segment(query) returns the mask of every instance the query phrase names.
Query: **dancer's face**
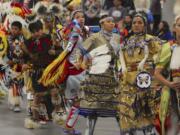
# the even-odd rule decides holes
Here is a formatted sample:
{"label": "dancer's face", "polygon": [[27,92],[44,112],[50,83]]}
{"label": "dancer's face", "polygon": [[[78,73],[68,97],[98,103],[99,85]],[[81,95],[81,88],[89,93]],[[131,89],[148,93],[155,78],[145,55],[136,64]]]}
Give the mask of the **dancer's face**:
{"label": "dancer's face", "polygon": [[85,20],[84,14],[81,12],[77,12],[74,17],[74,19],[76,19],[82,28],[84,26]]}
{"label": "dancer's face", "polygon": [[113,28],[114,30],[115,24],[113,20],[107,20],[105,21],[101,24],[102,28],[108,32],[112,32]]}
{"label": "dancer's face", "polygon": [[18,36],[21,32],[21,31],[18,27],[14,26],[12,26],[11,29],[11,34],[14,36]]}
{"label": "dancer's face", "polygon": [[32,35],[34,38],[40,38],[43,34],[43,30],[41,29],[39,30],[34,32]]}
{"label": "dancer's face", "polygon": [[159,30],[162,30],[164,26],[163,22],[160,22],[159,26]]}
{"label": "dancer's face", "polygon": [[145,25],[143,19],[140,17],[135,17],[133,20],[132,25],[132,29],[134,33],[141,33],[145,31]]}

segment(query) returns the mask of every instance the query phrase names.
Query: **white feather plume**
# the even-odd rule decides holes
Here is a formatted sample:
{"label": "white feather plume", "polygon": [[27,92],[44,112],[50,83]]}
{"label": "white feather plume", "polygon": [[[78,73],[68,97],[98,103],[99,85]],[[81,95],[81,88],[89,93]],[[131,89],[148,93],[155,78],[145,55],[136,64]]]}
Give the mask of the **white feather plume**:
{"label": "white feather plume", "polygon": [[124,59],[124,55],[122,49],[123,48],[120,48],[119,55],[119,57],[121,65],[122,72],[123,74],[127,72],[126,64]]}
{"label": "white feather plume", "polygon": [[145,55],[141,62],[140,62],[138,66],[138,70],[141,71],[144,69],[144,65],[148,58],[149,54],[149,50],[147,45],[145,45],[144,48],[144,53]]}
{"label": "white feather plume", "polygon": [[104,64],[106,62],[110,62],[111,60],[111,56],[109,55],[99,55],[101,56],[97,56],[93,58],[92,65],[100,64]]}
{"label": "white feather plume", "polygon": [[43,6],[47,8],[47,4],[46,6],[43,2],[40,1],[36,3],[33,9],[34,12],[38,14],[38,11],[41,6]]}
{"label": "white feather plume", "polygon": [[18,21],[22,23],[23,28],[27,28],[27,24],[25,20],[21,17],[14,14],[8,14],[5,19],[4,23],[3,24],[6,30],[9,30],[10,26],[11,28],[11,23],[15,21]]}
{"label": "white feather plume", "polygon": [[0,4],[0,13],[4,15],[4,14],[8,14],[12,12],[11,3],[12,2],[3,2],[1,3]]}
{"label": "white feather plume", "polygon": [[62,13],[60,12],[63,12],[63,8],[61,4],[58,4],[54,3],[50,5],[48,9],[50,13],[51,11],[52,13],[52,9],[55,7],[60,11],[54,14],[58,15]]}

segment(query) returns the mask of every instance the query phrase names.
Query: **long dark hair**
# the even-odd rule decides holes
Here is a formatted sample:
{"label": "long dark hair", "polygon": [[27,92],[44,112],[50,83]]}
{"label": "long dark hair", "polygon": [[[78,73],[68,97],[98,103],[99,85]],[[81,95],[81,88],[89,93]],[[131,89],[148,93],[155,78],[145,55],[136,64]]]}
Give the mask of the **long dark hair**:
{"label": "long dark hair", "polygon": [[167,21],[161,21],[161,23],[163,24],[163,28],[159,31],[161,31],[165,33],[170,31],[169,25]]}
{"label": "long dark hair", "polygon": [[[134,18],[139,17],[143,20],[143,23],[144,23],[144,31],[141,33],[142,35],[146,35],[147,34],[147,18],[146,18],[145,13],[142,12],[138,12],[134,14],[133,19],[132,19],[132,23],[133,23]],[[131,36],[134,35],[135,33],[131,30],[131,32],[129,36]],[[131,24],[132,25],[132,24]],[[132,28],[131,29],[132,29]]]}

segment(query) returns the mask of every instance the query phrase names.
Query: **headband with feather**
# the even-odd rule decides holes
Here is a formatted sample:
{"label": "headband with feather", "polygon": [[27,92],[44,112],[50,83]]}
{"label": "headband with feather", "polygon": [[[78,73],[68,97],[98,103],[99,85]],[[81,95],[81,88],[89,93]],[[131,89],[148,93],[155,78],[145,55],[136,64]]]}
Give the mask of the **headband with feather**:
{"label": "headband with feather", "polygon": [[141,20],[143,20],[145,25],[147,25],[147,21],[146,14],[145,12],[139,12],[135,14],[133,18],[134,20],[135,17],[139,17],[143,19]]}

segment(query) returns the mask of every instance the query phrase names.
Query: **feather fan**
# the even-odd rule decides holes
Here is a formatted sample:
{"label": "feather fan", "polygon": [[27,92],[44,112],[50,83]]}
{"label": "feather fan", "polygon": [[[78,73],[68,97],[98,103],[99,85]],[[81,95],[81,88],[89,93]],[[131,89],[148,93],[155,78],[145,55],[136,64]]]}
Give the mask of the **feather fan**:
{"label": "feather fan", "polygon": [[91,57],[94,57],[100,55],[107,54],[109,51],[109,49],[107,45],[105,43],[105,45],[98,47],[94,49],[90,52]]}
{"label": "feather fan", "polygon": [[109,68],[111,59],[111,55],[108,54],[110,50],[109,49],[107,46],[108,45],[105,45],[98,47],[94,49],[90,52],[90,54],[92,58],[92,66],[90,68],[89,73],[92,74],[101,74],[103,73]]}

